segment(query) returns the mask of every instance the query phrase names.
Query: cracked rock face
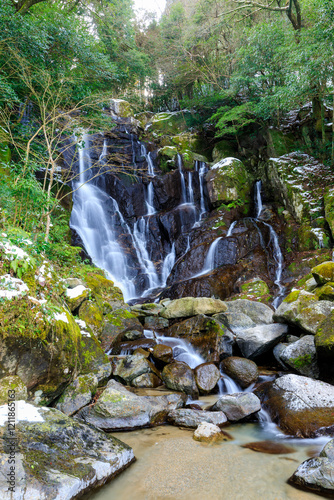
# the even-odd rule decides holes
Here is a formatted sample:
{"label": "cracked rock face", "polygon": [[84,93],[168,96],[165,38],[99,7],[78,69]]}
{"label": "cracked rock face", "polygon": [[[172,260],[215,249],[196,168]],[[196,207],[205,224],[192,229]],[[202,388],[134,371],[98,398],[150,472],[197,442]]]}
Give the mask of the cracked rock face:
{"label": "cracked rock face", "polygon": [[279,427],[290,435],[307,438],[334,432],[334,386],[321,381],[298,375],[290,374],[279,378],[273,382],[269,382],[261,385],[255,392],[260,398],[264,406],[269,412],[272,418],[279,426]]}

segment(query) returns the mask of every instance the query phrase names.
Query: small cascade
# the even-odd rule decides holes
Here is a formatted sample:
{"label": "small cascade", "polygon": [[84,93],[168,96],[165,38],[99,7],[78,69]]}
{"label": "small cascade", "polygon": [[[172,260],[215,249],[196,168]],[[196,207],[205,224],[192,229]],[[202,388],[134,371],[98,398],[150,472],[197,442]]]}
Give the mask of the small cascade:
{"label": "small cascade", "polygon": [[148,164],[148,174],[152,176],[153,178],[155,175],[154,170],[154,166],[153,161],[151,157],[151,153],[150,152],[146,155],[146,159]]}
{"label": "small cascade", "polygon": [[[277,234],[271,225],[262,221],[261,221],[265,226],[269,228],[270,235],[270,239],[269,244],[271,243],[273,248],[273,255],[276,265],[275,278],[274,282],[278,289],[278,293],[274,300],[272,305],[275,309],[279,306],[281,299],[284,294],[285,289],[281,282],[284,261]],[[255,188],[255,197],[256,217],[256,221],[258,221],[263,209],[263,205],[261,195],[261,191],[262,185],[261,181],[257,181]]]}
{"label": "small cascade", "polygon": [[148,241],[147,234],[148,227],[143,217],[134,223],[133,236],[138,259],[143,272],[148,278],[149,284],[149,289],[157,288],[160,284],[158,276],[155,267],[153,263],[150,259],[146,246]]}
{"label": "small cascade", "polygon": [[262,183],[260,180],[256,182],[255,187],[255,204],[256,214],[256,218],[257,220],[260,216],[262,212],[263,208],[262,198],[261,195]]}
{"label": "small cascade", "polygon": [[183,339],[171,337],[166,337],[158,334],[149,330],[144,330],[144,334],[146,338],[152,338],[156,339],[157,343],[166,345],[172,347],[173,351],[173,356],[176,361],[181,361],[186,363],[190,368],[194,369],[199,365],[205,362],[204,358],[198,353],[190,343]]}
{"label": "small cascade", "polygon": [[205,162],[196,161],[195,165],[195,169],[198,170],[199,174],[200,190],[200,209],[199,220],[203,220],[202,219],[207,210],[204,193],[204,178],[207,171],[207,167]]}
{"label": "small cascade", "polygon": [[189,170],[188,175],[188,193],[187,200],[190,204],[194,205],[194,194],[192,184],[192,174]]}
{"label": "small cascade", "polygon": [[181,181],[181,203],[187,203],[187,191],[186,187],[184,173],[183,171],[182,158],[181,156],[178,152],[177,157],[177,161],[178,169],[180,173]]}
{"label": "small cascade", "polygon": [[229,377],[226,373],[222,372],[222,374],[221,372],[222,378],[218,381],[219,395],[227,394],[231,394],[243,392],[241,388],[233,379]]}
{"label": "small cascade", "polygon": [[104,164],[106,162],[107,150],[107,144],[106,139],[104,139],[102,151],[99,158],[99,163]]}
{"label": "small cascade", "polygon": [[201,274],[205,274],[215,269],[215,259],[216,249],[219,242],[222,238],[223,237],[218,237],[211,245],[207,254]]}
{"label": "small cascade", "polygon": [[152,215],[156,213],[156,211],[154,207],[154,189],[153,184],[154,183],[150,182],[147,187],[146,208],[147,206],[147,215]]}
{"label": "small cascade", "polygon": [[171,250],[167,255],[164,260],[163,265],[161,279],[161,285],[162,287],[166,286],[167,280],[170,273],[175,263],[176,258],[175,243],[173,243],[172,246]]}
{"label": "small cascade", "polygon": [[226,237],[228,237],[232,236],[233,231],[238,222],[239,221],[234,221],[230,226],[226,235]]}

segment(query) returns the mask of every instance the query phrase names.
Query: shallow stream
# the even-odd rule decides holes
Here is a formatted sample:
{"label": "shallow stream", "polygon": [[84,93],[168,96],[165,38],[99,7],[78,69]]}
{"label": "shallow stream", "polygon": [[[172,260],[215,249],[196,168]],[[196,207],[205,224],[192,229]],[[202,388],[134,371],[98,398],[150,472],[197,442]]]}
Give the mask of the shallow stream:
{"label": "shallow stream", "polygon": [[[192,439],[193,430],[187,430],[171,426],[165,426],[113,434],[118,438],[125,442],[133,448],[137,461],[112,482],[86,497],[93,500],[197,500],[201,499],[220,500],[303,500],[320,499],[318,495],[299,490],[287,484],[287,480],[301,463],[311,455],[317,454],[329,439],[321,438],[314,440],[284,439],[274,424],[249,424],[233,424],[224,429],[235,439],[211,445],[197,442]],[[294,453],[278,455],[265,454],[242,448],[242,444],[266,439],[277,440],[295,449]]]}

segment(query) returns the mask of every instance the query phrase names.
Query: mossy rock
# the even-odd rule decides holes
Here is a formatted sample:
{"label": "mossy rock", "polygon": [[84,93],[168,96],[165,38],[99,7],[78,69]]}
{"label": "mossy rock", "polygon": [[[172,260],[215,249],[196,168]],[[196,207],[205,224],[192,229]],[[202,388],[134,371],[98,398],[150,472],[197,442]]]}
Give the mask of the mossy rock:
{"label": "mossy rock", "polygon": [[81,285],[78,286],[74,288],[68,288],[66,291],[65,297],[65,301],[72,313],[73,312],[75,311],[89,298],[90,294],[90,290]]}
{"label": "mossy rock", "polygon": [[9,165],[11,158],[11,152],[9,147],[7,146],[9,145],[2,142],[0,144],[0,168]]}
{"label": "mossy rock", "polygon": [[320,367],[322,375],[325,379],[331,381],[329,382],[334,383],[334,311],[332,311],[324,321],[320,324],[315,336],[315,344]]}
{"label": "mossy rock", "polygon": [[166,112],[155,114],[147,126],[147,130],[155,137],[164,136],[162,135],[174,136],[178,135],[182,132],[186,132],[196,123],[197,119],[196,115],[187,110],[184,110],[176,112]]}
{"label": "mossy rock", "polygon": [[101,336],[102,348],[107,352],[115,342],[121,342],[123,338],[123,334],[128,332],[133,331],[143,332],[143,328],[142,324],[138,321],[137,315],[131,312],[126,309],[121,308],[116,310],[111,313],[107,314],[105,318],[105,322]]}
{"label": "mossy rock", "polygon": [[318,285],[325,285],[325,284],[330,282],[334,282],[334,262],[330,261],[321,264],[317,266],[312,269],[312,274]]}
{"label": "mossy rock", "polygon": [[93,374],[88,374],[86,375],[82,375],[75,379],[65,390],[62,394],[57,403],[56,408],[69,416],[70,416],[85,406],[89,404],[97,389],[98,385],[98,378]]}
{"label": "mossy rock", "polygon": [[113,98],[115,99],[111,99],[110,106],[113,113],[120,117],[125,118],[129,118],[133,116],[133,110],[130,103],[124,100]]}
{"label": "mossy rock", "polygon": [[330,248],[330,239],[324,231],[318,228],[318,229],[313,228],[310,224],[306,223],[301,225],[298,229],[298,250],[301,252],[318,249],[322,247],[323,248]]}
{"label": "mossy rock", "polygon": [[[103,484],[119,473],[134,460],[133,452],[130,447],[110,435],[104,433],[93,427],[68,417],[57,409],[36,407],[23,401],[19,401],[16,406],[17,420],[15,427],[15,438],[16,447],[15,464],[17,475],[17,479],[13,496],[9,493],[7,497],[39,499],[64,498],[70,499],[81,496],[85,492]],[[11,471],[8,450],[12,447],[13,438],[8,430],[7,422],[3,420],[0,430],[1,437],[0,444],[0,458],[2,465],[2,473],[0,479],[0,490],[4,492],[9,490],[7,480]],[[5,413],[8,409],[2,405],[1,414]]]}
{"label": "mossy rock", "polygon": [[211,204],[215,207],[225,204],[236,203],[244,205],[251,202],[250,196],[252,185],[252,179],[241,161],[236,158],[226,158],[212,166],[210,171],[206,175],[205,179],[207,184],[208,193]]}
{"label": "mossy rock", "polygon": [[119,301],[124,302],[123,296],[121,290],[117,287],[116,287],[112,281],[99,274],[89,273],[83,278],[85,282],[90,289],[93,295],[103,298],[106,302]]}
{"label": "mossy rock", "polygon": [[276,158],[294,151],[296,150],[296,137],[292,134],[284,134],[282,131],[267,127],[267,146],[268,156]]}
{"label": "mossy rock", "polygon": [[84,321],[91,329],[95,335],[100,336],[104,322],[103,313],[98,305],[90,300],[83,303],[80,307],[78,314],[80,319]]}
{"label": "mossy rock", "polygon": [[331,231],[333,239],[334,237],[334,188],[332,187],[328,187],[325,192],[324,196],[325,216]]}
{"label": "mossy rock", "polygon": [[317,296],[319,300],[323,300],[334,301],[334,283],[327,283],[327,284],[320,287],[315,288],[313,291],[316,296]]}
{"label": "mossy rock", "polygon": [[[0,405],[9,403],[7,402],[12,400],[10,399],[21,400],[28,400],[28,395],[27,388],[24,384],[20,377],[16,376],[8,376],[0,379]],[[11,398],[12,395],[15,398]]]}
{"label": "mossy rock", "polygon": [[215,145],[212,152],[212,157],[214,162],[216,163],[223,159],[230,157],[238,158],[238,148],[236,143],[230,141],[224,140],[222,140],[215,144]]}
{"label": "mossy rock", "polygon": [[270,303],[272,300],[272,296],[270,292],[269,288],[265,281],[264,281],[259,278],[255,278],[246,282],[241,285],[241,293],[233,297],[232,300],[243,299],[253,300],[258,301],[265,303]]}
{"label": "mossy rock", "polygon": [[190,133],[188,132],[184,132],[186,133],[179,134],[172,137],[171,138],[171,142],[177,146],[179,151],[182,152],[186,150],[190,150],[194,152],[200,152],[201,150],[201,143],[197,134]]}

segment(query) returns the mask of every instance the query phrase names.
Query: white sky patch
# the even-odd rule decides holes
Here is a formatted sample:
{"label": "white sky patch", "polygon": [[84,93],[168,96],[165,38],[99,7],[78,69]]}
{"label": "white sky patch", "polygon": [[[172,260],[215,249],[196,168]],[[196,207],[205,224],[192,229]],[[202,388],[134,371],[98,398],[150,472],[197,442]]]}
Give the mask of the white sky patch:
{"label": "white sky patch", "polygon": [[82,285],[79,285],[74,288],[70,289],[69,287],[66,291],[66,296],[73,299],[74,298],[76,298],[83,294],[84,291],[88,289]]}
{"label": "white sky patch", "polygon": [[[27,403],[22,400],[15,402],[15,411],[16,421],[39,422],[44,422],[43,417],[39,414],[39,409],[32,405]],[[8,417],[8,404],[0,406],[0,426],[4,426],[7,421]]]}
{"label": "white sky patch", "polygon": [[0,277],[0,297],[5,298],[10,300],[15,297],[18,297],[25,293],[29,291],[28,287],[22,280],[12,277],[8,274]]}
{"label": "white sky patch", "polygon": [[134,0],[134,4],[135,10],[143,9],[149,12],[153,12],[157,13],[158,17],[160,17],[164,10],[166,5],[166,1],[164,0]]}

